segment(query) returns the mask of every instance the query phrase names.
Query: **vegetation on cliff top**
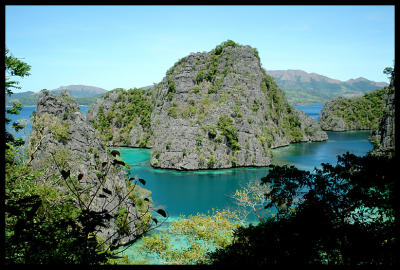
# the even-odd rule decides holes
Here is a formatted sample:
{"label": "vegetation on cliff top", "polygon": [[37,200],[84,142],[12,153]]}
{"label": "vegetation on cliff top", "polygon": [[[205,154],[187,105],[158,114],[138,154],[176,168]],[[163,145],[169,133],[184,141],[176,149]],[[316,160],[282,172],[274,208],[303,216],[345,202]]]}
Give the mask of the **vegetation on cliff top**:
{"label": "vegetation on cliff top", "polygon": [[361,97],[347,98],[340,97],[332,100],[330,102],[326,103],[320,114],[319,121],[323,129],[328,130],[334,129],[338,119],[343,120],[342,129],[345,130],[370,129],[378,129],[379,122],[382,117],[384,110],[383,97],[388,90],[388,86],[379,90],[375,90],[368,93]]}
{"label": "vegetation on cliff top", "polygon": [[[288,102],[283,91],[277,85],[274,80],[261,66],[259,55],[257,50],[248,46],[241,45],[229,40],[217,45],[211,52],[193,53],[181,59],[168,70],[164,79],[160,84],[153,88],[155,108],[152,114],[152,121],[153,139],[151,165],[162,168],[191,169],[224,168],[235,166],[260,166],[269,164],[271,156],[271,148],[282,146],[294,142],[320,140],[326,139],[326,134],[320,130],[317,124],[308,120],[306,116],[301,114],[292,106]],[[176,140],[177,136],[181,136],[188,143],[183,145],[181,140]],[[201,144],[196,138],[202,137]]]}
{"label": "vegetation on cliff top", "polygon": [[143,128],[146,134],[139,144],[142,147],[146,147],[151,133],[151,123],[150,119],[153,107],[153,106],[146,94],[149,91],[140,89],[131,89],[127,90],[119,88],[106,93],[103,97],[103,99],[108,99],[112,92],[118,93],[117,98],[113,102],[111,108],[106,108],[102,105],[99,106],[96,118],[92,119],[92,124],[100,133],[107,142],[112,142],[113,145],[130,145],[130,133],[133,128],[139,125]]}

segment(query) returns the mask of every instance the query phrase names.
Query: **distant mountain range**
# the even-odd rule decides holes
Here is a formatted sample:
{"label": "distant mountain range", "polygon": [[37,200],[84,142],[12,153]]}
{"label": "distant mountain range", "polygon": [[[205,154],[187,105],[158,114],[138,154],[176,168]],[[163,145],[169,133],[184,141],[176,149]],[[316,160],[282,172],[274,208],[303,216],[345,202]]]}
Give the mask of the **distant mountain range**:
{"label": "distant mountain range", "polygon": [[58,94],[64,91],[68,91],[74,97],[80,97],[78,98],[87,97],[92,97],[94,96],[103,94],[107,92],[107,90],[98,87],[82,85],[69,85],[67,86],[62,86],[56,89],[50,90],[54,94]]}
{"label": "distant mountain range", "polygon": [[267,73],[273,77],[278,85],[285,93],[289,103],[297,105],[317,103],[321,103],[322,104],[334,98],[341,96],[345,97],[360,96],[367,92],[387,86],[388,84],[384,82],[375,82],[361,77],[356,79],[351,79],[346,81],[342,81],[314,73],[310,73],[300,70],[267,70]]}
{"label": "distant mountain range", "polygon": [[[70,92],[71,97],[75,99],[79,105],[89,105],[96,101],[100,96],[107,92],[107,90],[98,87],[82,85],[70,85],[66,86],[63,86],[49,91],[54,94],[58,94],[64,91]],[[10,97],[6,95],[6,106],[12,106],[12,102],[19,102],[25,106],[29,106],[36,105],[39,92],[26,91],[28,92],[15,93]]]}
{"label": "distant mountain range", "polygon": [[[389,85],[384,82],[375,82],[361,77],[356,79],[351,79],[346,81],[342,81],[314,73],[310,73],[300,70],[267,70],[267,73],[273,77],[280,88],[284,91],[289,103],[296,105],[301,105],[317,103],[323,104],[332,99],[341,96],[346,97],[361,96],[367,92]],[[53,94],[58,94],[63,91],[68,91],[75,100],[81,105],[91,105],[98,98],[108,91],[98,87],[82,85],[69,85],[50,90]],[[36,105],[38,92],[27,91],[29,92],[15,93],[10,97],[6,95],[6,106],[11,106],[13,102],[19,102],[25,106],[29,106]],[[151,89],[154,85],[142,87],[142,89]]]}

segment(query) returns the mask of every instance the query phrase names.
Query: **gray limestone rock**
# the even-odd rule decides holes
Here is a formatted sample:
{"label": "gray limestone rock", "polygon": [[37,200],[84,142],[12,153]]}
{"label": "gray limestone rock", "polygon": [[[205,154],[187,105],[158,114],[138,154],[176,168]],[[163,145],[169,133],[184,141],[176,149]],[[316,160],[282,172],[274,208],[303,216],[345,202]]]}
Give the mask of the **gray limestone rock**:
{"label": "gray limestone rock", "polygon": [[[227,40],[210,52],[193,53],[181,59],[170,68],[161,82],[144,92],[148,102],[152,104],[150,127],[143,128],[136,119],[131,123],[124,122],[119,126],[133,126],[126,141],[133,147],[144,146],[151,148],[151,166],[159,168],[167,168],[181,170],[214,169],[244,166],[266,166],[270,164],[272,156],[271,149],[295,142],[317,141],[326,140],[327,136],[315,121],[296,109],[288,103],[282,91],[261,66],[257,51],[249,46],[242,46]],[[115,90],[114,96],[104,97],[93,105],[88,117],[97,128],[100,118],[98,111],[101,106],[105,115],[111,114],[113,106],[115,112],[133,103],[128,103],[129,91]],[[119,120],[110,117],[110,130],[125,134],[123,128],[118,127]],[[117,143],[113,135],[113,144]]]}
{"label": "gray limestone rock", "polygon": [[[137,209],[133,206],[127,195],[127,188],[125,167],[114,163],[115,157],[110,154],[98,133],[88,122],[85,115],[81,113],[78,105],[68,95],[63,93],[58,96],[53,96],[47,91],[42,91],[39,96],[33,123],[32,137],[29,144],[30,162],[35,170],[39,168],[46,170],[50,174],[59,174],[61,170],[70,171],[71,177],[77,178],[80,174],[84,175],[79,181],[84,189],[88,189],[88,193],[81,198],[85,206],[91,210],[98,211],[107,210],[112,216],[107,228],[101,228],[100,236],[110,244],[115,239],[120,239],[119,244],[125,244],[135,239],[143,231],[137,227],[140,222]],[[129,233],[125,235],[119,234],[116,222],[116,218],[121,207],[125,208],[129,212],[128,219],[132,221],[129,225]],[[102,189],[110,191],[112,195],[108,196]],[[76,199],[77,205],[81,203]]]}
{"label": "gray limestone rock", "polygon": [[[151,165],[155,167],[182,170],[226,168],[244,166],[265,166],[270,164],[272,156],[270,149],[298,141],[319,141],[328,139],[326,133],[322,131],[316,122],[288,104],[282,92],[262,68],[254,49],[249,46],[225,46],[219,56],[215,56],[215,51],[194,54],[182,59],[168,71],[159,88],[155,89],[157,98],[162,101],[162,105],[154,109],[152,115],[152,124],[154,144],[152,148],[152,154]],[[232,149],[228,138],[218,124],[222,116],[231,118],[233,128],[237,134],[237,142],[240,146],[239,150]],[[295,139],[290,132],[291,128],[295,129],[297,124],[299,134]],[[213,138],[209,136],[211,128],[215,130],[216,134]],[[289,125],[291,116],[293,120],[293,126],[282,127],[284,124]],[[175,92],[169,90],[172,81],[175,87]],[[205,79],[199,80],[200,74],[204,74]],[[187,112],[193,110],[193,115]],[[168,96],[173,93],[172,97]]]}
{"label": "gray limestone rock", "polygon": [[372,130],[370,137],[370,140],[374,142],[374,146],[373,153],[379,155],[390,155],[394,154],[395,150],[395,97],[394,82],[393,79],[385,94],[383,98],[383,101],[385,105],[385,110],[382,118],[380,122],[377,130]]}

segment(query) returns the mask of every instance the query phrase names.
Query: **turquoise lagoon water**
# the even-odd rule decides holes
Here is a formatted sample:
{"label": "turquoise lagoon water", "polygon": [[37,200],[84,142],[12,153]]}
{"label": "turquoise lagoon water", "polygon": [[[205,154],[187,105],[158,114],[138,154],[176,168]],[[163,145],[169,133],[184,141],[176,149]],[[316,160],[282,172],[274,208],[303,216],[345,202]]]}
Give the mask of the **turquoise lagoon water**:
{"label": "turquoise lagoon water", "polygon": [[[122,159],[131,166],[129,173],[133,176],[137,176],[146,180],[145,188],[151,190],[155,207],[160,207],[166,210],[168,217],[167,222],[152,232],[153,233],[162,230],[166,230],[171,222],[180,219],[180,215],[194,215],[198,213],[211,214],[213,209],[234,209],[236,205],[230,197],[234,192],[252,180],[259,180],[268,174],[268,168],[240,168],[216,170],[189,171],[183,172],[173,170],[155,169],[150,166],[150,149],[130,148],[114,148],[120,151]],[[316,167],[321,167],[321,163],[336,164],[337,156],[348,152],[358,155],[364,155],[373,148],[372,144],[368,141],[369,131],[350,131],[348,132],[328,132],[328,141],[323,142],[301,143],[292,144],[288,146],[279,148],[273,150],[273,163],[279,165],[287,164],[294,165],[300,169],[312,171]],[[159,264],[160,260],[152,254],[141,254],[137,252],[137,248],[141,241],[140,238],[136,243],[127,248],[122,254],[126,255],[133,261],[146,260],[146,263]],[[316,119],[323,105],[315,104],[310,106],[295,106],[299,109],[302,109],[307,115]],[[36,107],[24,107],[20,115],[11,116],[11,120],[28,119]],[[24,134],[29,134],[31,127],[29,122]],[[81,106],[81,111],[86,112],[90,106]],[[21,132],[15,135],[21,138]]]}
{"label": "turquoise lagoon water", "polygon": [[[179,220],[181,215],[194,215],[198,213],[211,214],[213,209],[235,209],[236,205],[230,197],[234,192],[252,180],[259,180],[268,174],[268,168],[239,168],[216,170],[188,171],[184,172],[172,170],[155,169],[150,166],[150,149],[128,148],[114,148],[121,152],[121,158],[131,166],[130,172],[132,176],[136,176],[146,180],[146,188],[152,191],[152,198],[155,203],[155,207],[161,207],[166,210],[169,217],[163,225],[150,233],[150,235],[161,230],[166,230],[172,221]],[[299,143],[279,148],[273,150],[273,163],[279,165],[287,164],[294,165],[300,169],[312,171],[316,167],[321,169],[321,163],[327,163],[336,164],[337,156],[348,152],[358,155],[364,155],[372,149],[372,144],[368,141],[369,131],[352,131],[348,132],[328,132],[328,142]],[[160,264],[159,259],[153,254],[145,254],[138,252],[141,240],[136,242],[120,254],[126,255],[133,261],[154,264]]]}
{"label": "turquoise lagoon water", "polygon": [[[206,213],[213,208],[218,209],[231,208],[235,206],[230,196],[251,180],[259,180],[268,174],[268,168],[264,167],[258,168],[237,168],[217,170],[183,171],[160,169],[155,169],[150,166],[150,149],[130,148],[112,148],[120,151],[122,159],[131,166],[130,174],[146,180],[146,188],[152,191],[152,198],[156,205],[165,209],[170,216],[188,215],[199,213]],[[321,163],[327,163],[336,164],[337,156],[348,152],[358,155],[363,155],[372,149],[372,145],[368,140],[369,131],[353,131],[349,132],[328,132],[328,142],[299,143],[279,148],[273,150],[273,164],[281,165],[285,164],[294,165],[300,169],[312,171],[316,167],[321,168]]]}

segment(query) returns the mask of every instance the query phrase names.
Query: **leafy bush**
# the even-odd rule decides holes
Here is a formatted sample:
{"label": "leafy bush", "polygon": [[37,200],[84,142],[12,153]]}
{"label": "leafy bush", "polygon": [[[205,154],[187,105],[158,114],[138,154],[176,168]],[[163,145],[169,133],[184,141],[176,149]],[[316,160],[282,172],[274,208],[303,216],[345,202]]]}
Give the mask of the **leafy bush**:
{"label": "leafy bush", "polygon": [[207,163],[208,168],[213,168],[213,167],[215,163],[215,159],[213,155],[210,155],[209,159]]}
{"label": "leafy bush", "polygon": [[217,133],[217,131],[216,126],[212,125],[210,125],[208,129],[208,136],[210,139],[214,139],[216,137]]}
{"label": "leafy bush", "polygon": [[168,93],[167,91],[168,96],[168,100],[171,101],[176,91],[176,87],[174,81],[171,77],[168,77]]}
{"label": "leafy bush", "polygon": [[186,107],[185,108],[182,112],[182,117],[186,118],[184,119],[195,116],[197,112],[197,107],[193,105],[188,105],[190,106]]}
{"label": "leafy bush", "polygon": [[172,145],[171,141],[168,141],[166,145],[166,150],[169,150],[171,147],[171,143]]}
{"label": "leafy bush", "polygon": [[128,210],[124,207],[121,206],[118,211],[115,221],[115,225],[116,223],[118,233],[122,235],[127,235],[129,234],[128,217]]}
{"label": "leafy bush", "polygon": [[218,121],[217,124],[218,128],[226,138],[227,140],[227,145],[231,147],[232,151],[240,151],[240,145],[238,141],[238,133],[236,129],[236,127],[233,123],[233,118],[225,115],[221,115],[223,116],[220,116]]}
{"label": "leafy bush", "polygon": [[196,140],[196,144],[197,146],[201,146],[202,144],[203,138],[201,137],[197,137]]}
{"label": "leafy bush", "polygon": [[[221,211],[217,210],[211,215],[199,214],[187,217],[183,216],[181,220],[172,222],[168,230],[160,233],[156,233],[151,236],[144,236],[139,249],[142,253],[155,253],[162,263],[169,264],[210,264],[208,252],[224,247],[230,244],[232,240],[233,231],[239,226],[237,219],[236,213],[231,211],[225,210]],[[180,241],[174,241],[174,237],[178,237]],[[183,243],[183,247],[179,248],[176,246]]]}
{"label": "leafy bush", "polygon": [[167,112],[168,115],[174,118],[177,118],[179,113],[179,109],[176,107],[170,107]]}

